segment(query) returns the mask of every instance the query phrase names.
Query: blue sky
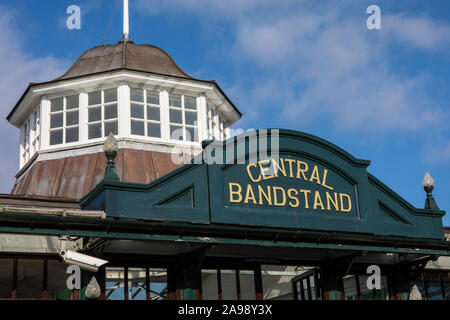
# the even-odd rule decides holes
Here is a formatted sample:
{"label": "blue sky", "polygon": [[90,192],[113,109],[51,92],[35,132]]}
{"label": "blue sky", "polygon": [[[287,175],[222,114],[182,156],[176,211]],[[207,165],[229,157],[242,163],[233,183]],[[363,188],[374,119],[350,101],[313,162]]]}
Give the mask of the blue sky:
{"label": "blue sky", "polygon": [[[442,210],[450,210],[450,1],[382,1],[251,0],[216,1],[212,0],[130,0],[131,16],[131,39],[138,43],[154,44],[167,51],[183,70],[196,78],[216,80],[243,114],[243,118],[234,126],[245,129],[273,127],[288,128],[310,133],[331,141],[359,158],[371,160],[370,172],[415,206],[423,207],[425,195],[420,183],[426,170],[435,178],[435,197]],[[62,74],[86,50],[101,43],[115,8],[116,0],[45,0],[0,1],[0,93],[3,99],[0,108],[2,146],[0,150],[0,192],[8,193],[13,185],[19,162],[19,131],[7,123],[5,118],[29,83],[50,80]],[[375,3],[381,7],[381,30],[367,30],[366,25],[366,7]],[[67,18],[66,9],[71,4],[79,5],[82,13],[81,30],[67,30],[65,23]],[[120,40],[122,31],[121,0],[105,43],[114,43]],[[448,214],[444,219],[444,225],[450,225]]]}

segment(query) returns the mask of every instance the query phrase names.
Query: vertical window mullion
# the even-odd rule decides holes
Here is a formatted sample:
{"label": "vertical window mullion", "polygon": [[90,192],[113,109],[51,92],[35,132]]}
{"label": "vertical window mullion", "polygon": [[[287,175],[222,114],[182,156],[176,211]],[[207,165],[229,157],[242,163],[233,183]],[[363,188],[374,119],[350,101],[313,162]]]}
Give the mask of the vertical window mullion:
{"label": "vertical window mullion", "polygon": [[66,129],[67,123],[66,116],[67,118],[66,107],[66,97],[63,97],[63,112],[62,110],[63,118],[62,130],[63,132],[63,144],[67,143],[66,142]]}
{"label": "vertical window mullion", "polygon": [[105,120],[104,111],[105,107],[104,100],[104,90],[101,90],[101,108],[100,106],[101,112],[101,137],[105,137]]}
{"label": "vertical window mullion", "polygon": [[144,133],[145,137],[148,137],[148,133],[147,110],[148,106],[147,105],[147,90],[145,89],[143,89],[143,99],[144,103],[143,107],[144,113]]}
{"label": "vertical window mullion", "polygon": [[181,101],[182,119],[182,123],[183,137],[183,141],[187,141],[186,136],[186,130],[185,113],[185,96],[183,95],[181,95]]}

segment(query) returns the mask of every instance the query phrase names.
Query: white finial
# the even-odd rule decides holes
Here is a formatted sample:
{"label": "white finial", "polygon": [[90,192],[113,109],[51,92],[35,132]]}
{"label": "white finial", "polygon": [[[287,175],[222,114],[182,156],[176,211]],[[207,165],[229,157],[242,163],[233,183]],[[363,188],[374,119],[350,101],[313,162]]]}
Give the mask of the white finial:
{"label": "white finial", "polygon": [[123,3],[123,36],[124,40],[129,40],[129,4],[128,0],[124,0]]}
{"label": "white finial", "polygon": [[429,172],[426,172],[422,182],[423,187],[426,188],[433,188],[434,186],[434,180],[431,176]]}

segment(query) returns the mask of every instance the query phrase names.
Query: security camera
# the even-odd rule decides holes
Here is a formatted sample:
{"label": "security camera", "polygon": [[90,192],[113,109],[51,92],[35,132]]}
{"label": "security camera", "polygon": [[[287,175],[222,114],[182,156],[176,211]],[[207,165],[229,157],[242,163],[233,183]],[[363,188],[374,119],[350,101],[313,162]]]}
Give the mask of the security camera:
{"label": "security camera", "polygon": [[108,261],[87,255],[72,251],[62,249],[64,250],[60,250],[59,255],[63,258],[63,262],[70,265],[76,265],[83,269],[88,270],[93,272],[97,272],[100,267],[108,262]]}

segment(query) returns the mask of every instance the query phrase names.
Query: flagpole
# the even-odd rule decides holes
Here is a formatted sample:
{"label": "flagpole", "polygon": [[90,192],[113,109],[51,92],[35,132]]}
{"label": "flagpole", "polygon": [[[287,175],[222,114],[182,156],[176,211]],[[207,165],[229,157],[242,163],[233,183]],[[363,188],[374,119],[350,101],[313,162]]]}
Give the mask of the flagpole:
{"label": "flagpole", "polygon": [[123,39],[125,40],[129,40],[129,4],[128,0],[123,0]]}

